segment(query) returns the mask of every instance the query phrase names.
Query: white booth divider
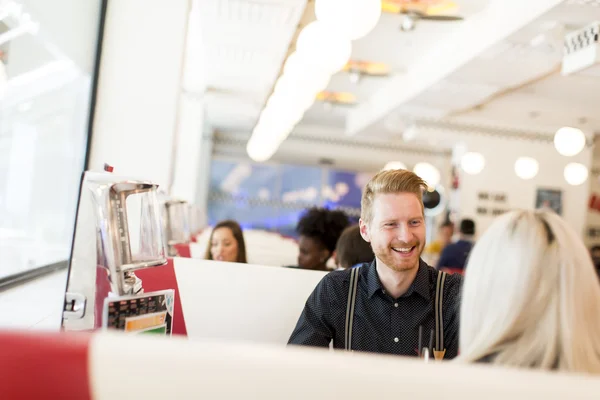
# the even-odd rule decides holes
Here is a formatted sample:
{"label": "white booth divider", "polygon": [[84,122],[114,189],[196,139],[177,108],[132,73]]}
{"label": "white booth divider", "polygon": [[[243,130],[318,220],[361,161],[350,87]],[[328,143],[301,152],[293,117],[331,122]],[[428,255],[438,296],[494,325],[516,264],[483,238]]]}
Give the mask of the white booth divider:
{"label": "white booth divider", "polygon": [[293,347],[284,348],[271,346],[202,341],[190,342],[174,339],[169,340],[142,336],[133,337],[98,335],[91,340],[89,359],[91,382],[95,400],[141,398],[166,399],[294,399],[358,399],[409,399],[413,400],[448,399],[524,400],[543,399],[598,399],[600,391],[600,378],[596,377],[499,368],[483,365],[463,365],[452,362],[432,363],[401,357],[339,352]]}
{"label": "white booth divider", "polygon": [[364,400],[409,399],[413,400],[436,399],[536,400],[597,399],[600,392],[600,376],[501,368],[482,364],[466,365],[455,362],[426,362],[413,358],[369,354],[357,352],[332,351],[295,346],[284,347],[271,345],[203,340],[190,341],[176,337],[168,338],[152,335],[117,333],[55,333],[0,331],[0,341],[3,345],[3,359],[0,365],[3,398],[104,400],[153,399],[299,399],[349,399]]}
{"label": "white booth divider", "polygon": [[174,258],[174,267],[188,335],[190,339],[205,338],[229,339],[285,345],[290,337],[309,295],[326,273],[278,267],[231,263],[185,258]]}

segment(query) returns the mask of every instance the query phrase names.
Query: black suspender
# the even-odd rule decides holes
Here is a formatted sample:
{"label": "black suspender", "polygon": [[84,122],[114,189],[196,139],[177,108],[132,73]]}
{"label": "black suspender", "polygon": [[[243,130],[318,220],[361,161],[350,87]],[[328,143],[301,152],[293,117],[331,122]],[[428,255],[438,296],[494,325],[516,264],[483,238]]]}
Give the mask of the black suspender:
{"label": "black suspender", "polygon": [[444,339],[443,309],[443,299],[444,287],[447,273],[442,271],[438,271],[436,286],[435,303],[434,301],[435,313],[435,340],[434,357],[437,361],[443,359],[445,354]]}
{"label": "black suspender", "polygon": [[357,268],[352,268],[350,275],[350,281],[348,297],[346,314],[345,325],[345,350],[351,351],[352,337],[353,328],[354,312],[356,299],[358,280],[359,275],[360,267],[355,267]]}
{"label": "black suspender", "polygon": [[[443,299],[444,287],[447,273],[439,271],[437,277],[435,297],[434,307],[435,323],[435,341],[434,356],[436,360],[443,359],[445,354],[444,341],[443,310]],[[346,351],[352,351],[352,342],[353,324],[360,267],[352,269],[350,273],[350,280],[347,304],[345,324],[345,343],[344,347]]]}

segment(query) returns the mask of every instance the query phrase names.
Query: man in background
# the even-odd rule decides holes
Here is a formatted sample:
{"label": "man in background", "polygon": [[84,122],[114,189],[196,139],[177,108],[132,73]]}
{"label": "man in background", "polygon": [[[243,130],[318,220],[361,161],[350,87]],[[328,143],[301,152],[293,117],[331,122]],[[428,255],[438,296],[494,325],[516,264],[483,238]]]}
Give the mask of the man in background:
{"label": "man in background", "polygon": [[361,235],[359,225],[353,225],[344,230],[337,243],[335,254],[336,263],[338,268],[345,269],[357,267],[365,263],[370,263],[376,258],[369,243],[365,241]]}
{"label": "man in background", "polygon": [[475,226],[475,222],[471,219],[463,219],[460,224],[460,230],[459,228],[460,237],[457,242],[447,245],[442,252],[437,264],[437,268],[440,269],[456,270],[458,272],[464,270],[468,256],[473,246],[474,236],[476,231]]}
{"label": "man in background", "polygon": [[431,265],[437,265],[437,261],[438,261],[444,248],[451,243],[452,239],[454,235],[454,223],[448,220],[447,220],[440,225],[437,238],[433,242],[426,246],[424,251],[423,258]]}

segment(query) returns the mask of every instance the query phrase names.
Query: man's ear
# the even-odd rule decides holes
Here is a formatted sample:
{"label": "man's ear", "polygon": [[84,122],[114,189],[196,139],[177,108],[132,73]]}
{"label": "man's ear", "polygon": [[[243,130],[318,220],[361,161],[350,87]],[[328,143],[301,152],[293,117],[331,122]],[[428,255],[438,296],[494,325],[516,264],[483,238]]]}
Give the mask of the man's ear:
{"label": "man's ear", "polygon": [[362,237],[365,241],[370,243],[370,237],[368,224],[361,218],[359,221],[360,233]]}

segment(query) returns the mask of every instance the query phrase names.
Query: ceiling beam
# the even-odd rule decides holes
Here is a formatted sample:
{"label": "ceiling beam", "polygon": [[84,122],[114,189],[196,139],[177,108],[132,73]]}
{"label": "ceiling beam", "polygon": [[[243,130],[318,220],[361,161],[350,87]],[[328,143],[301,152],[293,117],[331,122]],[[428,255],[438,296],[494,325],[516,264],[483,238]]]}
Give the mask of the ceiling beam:
{"label": "ceiling beam", "polygon": [[562,0],[492,0],[484,10],[461,23],[453,34],[440,38],[437,45],[409,66],[406,73],[392,78],[366,102],[360,105],[348,115],[346,122],[346,134],[351,135],[359,134],[406,102],[413,98],[473,59],[489,47],[515,32],[562,2]]}

